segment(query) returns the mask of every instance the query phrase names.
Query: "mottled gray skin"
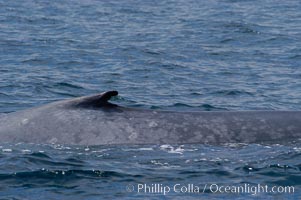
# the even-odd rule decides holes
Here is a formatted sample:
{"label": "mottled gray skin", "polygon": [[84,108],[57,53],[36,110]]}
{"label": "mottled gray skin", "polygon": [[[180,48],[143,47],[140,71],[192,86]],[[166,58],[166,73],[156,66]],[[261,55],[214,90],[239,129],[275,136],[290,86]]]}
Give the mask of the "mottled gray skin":
{"label": "mottled gray skin", "polygon": [[111,91],[106,93],[56,102],[43,106],[0,116],[0,142],[19,143],[19,142],[30,143],[50,143],[69,144],[92,145],[115,144],[181,144],[194,143],[211,144],[234,143],[285,143],[299,140],[301,135],[301,111],[240,111],[234,112],[230,111],[222,112],[179,112],[137,109],[121,107],[107,102],[111,96],[117,95],[117,92]]}

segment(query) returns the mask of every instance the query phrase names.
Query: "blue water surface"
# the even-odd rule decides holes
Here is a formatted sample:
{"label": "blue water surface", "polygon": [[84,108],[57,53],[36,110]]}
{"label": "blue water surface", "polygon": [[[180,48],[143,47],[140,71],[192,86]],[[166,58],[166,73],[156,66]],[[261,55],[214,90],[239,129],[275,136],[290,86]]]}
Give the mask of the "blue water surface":
{"label": "blue water surface", "polygon": [[[161,1],[135,0],[120,1],[72,0],[68,1],[24,0],[8,1],[0,0],[0,113],[12,112],[48,103],[57,100],[86,95],[113,89],[119,91],[120,95],[113,101],[124,106],[181,111],[224,110],[301,110],[301,2],[296,0],[283,1],[277,0],[223,0],[201,1],[193,0]],[[118,146],[62,146],[35,144],[0,144],[0,198],[5,199],[122,199],[126,198],[171,199],[298,199],[301,195],[301,152],[301,142],[285,146],[277,145],[267,146],[256,144],[231,144],[223,146],[190,145]],[[171,192],[165,195],[147,192],[137,193],[138,183],[168,186],[193,184],[202,187],[207,184],[231,185],[242,185],[295,186],[295,193],[239,193],[214,193],[207,188],[199,193],[181,193]]]}

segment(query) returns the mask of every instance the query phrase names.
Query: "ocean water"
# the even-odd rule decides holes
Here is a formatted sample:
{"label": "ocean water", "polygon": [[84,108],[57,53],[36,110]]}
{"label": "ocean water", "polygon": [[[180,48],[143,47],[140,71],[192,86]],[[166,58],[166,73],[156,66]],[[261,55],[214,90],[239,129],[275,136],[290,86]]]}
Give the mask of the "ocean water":
{"label": "ocean water", "polygon": [[[77,1],[42,1],[26,0],[8,1],[0,0],[0,113],[8,113],[48,103],[53,101],[101,92],[114,89],[119,91],[120,96],[114,99],[115,103],[125,106],[178,111],[251,110],[301,110],[301,3],[296,0],[283,1],[275,0],[248,1],[226,0],[195,1],[191,0],[165,1],[112,1],[81,0]],[[301,195],[301,142],[288,145],[230,144],[220,146],[200,145],[95,146],[75,146],[32,144],[0,144],[0,199],[184,199],[299,199]]]}

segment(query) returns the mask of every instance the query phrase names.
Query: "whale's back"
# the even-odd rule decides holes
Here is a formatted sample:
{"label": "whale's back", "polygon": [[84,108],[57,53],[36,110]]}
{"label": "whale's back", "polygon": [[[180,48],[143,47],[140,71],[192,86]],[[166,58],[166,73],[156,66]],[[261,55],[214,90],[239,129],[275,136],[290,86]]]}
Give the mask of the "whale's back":
{"label": "whale's back", "polygon": [[111,97],[117,95],[117,92],[113,91],[95,95],[56,102],[43,106],[13,113],[0,115],[0,140],[3,142],[47,143],[75,144],[90,145],[115,144],[175,144],[198,143],[214,144],[231,143],[280,143],[297,140],[301,137],[301,112],[297,111],[229,111],[223,112],[219,111],[209,112],[179,112],[135,109],[122,107],[108,102]]}

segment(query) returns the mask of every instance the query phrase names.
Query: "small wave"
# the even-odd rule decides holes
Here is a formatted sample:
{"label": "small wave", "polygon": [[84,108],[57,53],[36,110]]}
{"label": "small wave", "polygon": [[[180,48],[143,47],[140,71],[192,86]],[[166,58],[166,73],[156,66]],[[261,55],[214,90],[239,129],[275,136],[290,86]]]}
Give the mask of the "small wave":
{"label": "small wave", "polygon": [[253,96],[253,93],[241,90],[221,90],[211,93],[213,94],[217,94],[217,95],[221,94],[227,96],[233,96],[246,95]]}
{"label": "small wave", "polygon": [[0,97],[9,97],[11,96],[3,92],[0,92]]}
{"label": "small wave", "polygon": [[296,60],[301,58],[301,55],[299,54],[295,54],[297,55],[293,55],[288,58],[291,59],[296,59]]}
{"label": "small wave", "polygon": [[[207,111],[222,110],[226,110],[226,109],[219,107],[214,106],[210,104],[202,104],[197,106],[193,105],[190,105],[182,103],[176,103],[174,104],[165,108],[167,108],[167,110],[173,110],[182,111],[180,110],[187,111],[191,111],[189,110],[194,111],[198,110],[201,111]],[[160,106],[159,108],[161,108]]]}
{"label": "small wave", "polygon": [[144,53],[154,56],[157,56],[163,54],[161,52],[148,49],[143,50]]}
{"label": "small wave", "polygon": [[261,167],[253,165],[250,165],[240,166],[234,169],[237,171],[248,173],[254,173],[258,175],[271,176],[282,176],[284,172],[285,173],[291,172],[295,172],[299,173],[300,172],[300,168],[299,170],[298,167],[291,166],[284,164],[268,164],[266,165]]}
{"label": "small wave", "polygon": [[224,109],[213,106],[209,104],[203,104],[199,107],[206,111],[218,110],[222,110],[221,109],[223,110]]}
{"label": "small wave", "polygon": [[48,85],[44,85],[43,87],[47,92],[58,95],[62,96],[73,97],[77,97],[76,92],[73,91],[76,90],[84,90],[84,88],[78,85],[71,83],[63,82],[59,82],[57,83],[53,83]]}
{"label": "small wave", "polygon": [[58,62],[57,65],[64,66],[74,66],[75,64],[75,66],[79,65],[83,64],[82,63],[78,61],[71,60],[69,61]]}
{"label": "small wave", "polygon": [[25,64],[45,64],[49,61],[48,60],[39,58],[28,58],[30,59],[26,59],[22,61],[21,62]]}
{"label": "small wave", "polygon": [[41,158],[45,158],[50,159],[52,158],[47,155],[47,154],[40,152],[33,152],[35,153],[31,153],[30,156],[32,157]]}
{"label": "small wave", "polygon": [[26,181],[30,180],[30,183],[33,183],[37,181],[40,182],[43,180],[48,181],[46,180],[57,181],[68,181],[80,178],[102,178],[100,177],[107,178],[117,177],[122,178],[128,176],[128,174],[125,174],[112,171],[90,170],[50,170],[43,168],[42,169],[33,171],[24,171],[7,174],[0,174],[0,180],[3,181],[7,180]]}
{"label": "small wave", "polygon": [[187,107],[190,108],[194,106],[192,106],[187,104],[181,103],[176,103],[171,106],[173,107]]}
{"label": "small wave", "polygon": [[2,149],[2,152],[4,152],[8,153],[9,151],[9,153],[13,151],[12,149]]}
{"label": "small wave", "polygon": [[82,87],[74,84],[63,82],[59,82],[57,83],[56,83],[52,86],[60,88],[64,87],[65,89],[66,87],[76,89],[85,89]]}
{"label": "small wave", "polygon": [[186,150],[182,147],[184,147],[183,145],[177,146],[179,147],[174,147],[170,145],[165,144],[167,145],[162,145],[161,144],[160,149],[165,151],[169,153],[184,154],[182,153]]}
{"label": "small wave", "polygon": [[255,34],[259,34],[261,33],[254,28],[254,27],[259,25],[253,25],[244,23],[236,22],[232,22],[224,24],[224,27],[229,30],[232,30],[236,32],[243,33]]}

